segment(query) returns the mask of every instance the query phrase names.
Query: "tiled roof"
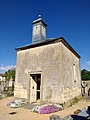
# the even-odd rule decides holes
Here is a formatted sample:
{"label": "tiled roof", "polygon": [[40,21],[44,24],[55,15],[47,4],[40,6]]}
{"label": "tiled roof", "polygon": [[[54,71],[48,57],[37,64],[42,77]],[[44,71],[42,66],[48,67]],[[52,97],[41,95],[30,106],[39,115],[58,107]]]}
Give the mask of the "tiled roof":
{"label": "tiled roof", "polygon": [[0,73],[0,76],[5,77],[5,74]]}

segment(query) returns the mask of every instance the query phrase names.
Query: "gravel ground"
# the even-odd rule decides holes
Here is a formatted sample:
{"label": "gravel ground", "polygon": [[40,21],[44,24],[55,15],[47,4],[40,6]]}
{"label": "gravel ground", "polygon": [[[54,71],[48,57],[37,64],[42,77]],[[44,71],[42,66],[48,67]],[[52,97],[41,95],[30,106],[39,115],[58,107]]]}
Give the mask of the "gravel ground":
{"label": "gravel ground", "polygon": [[[49,120],[49,118],[52,114],[45,114],[43,115],[36,113],[31,112],[30,110],[23,107],[19,108],[9,108],[7,105],[7,103],[13,100],[13,98],[11,97],[7,98],[6,98],[2,100],[0,100],[0,120]],[[80,101],[76,104],[71,107],[65,108],[64,110],[54,113],[53,114],[59,115],[61,117],[65,117],[66,115],[73,114],[73,112],[77,110],[78,109],[88,108],[86,107],[89,106],[90,106],[90,96],[87,100],[81,101]]]}

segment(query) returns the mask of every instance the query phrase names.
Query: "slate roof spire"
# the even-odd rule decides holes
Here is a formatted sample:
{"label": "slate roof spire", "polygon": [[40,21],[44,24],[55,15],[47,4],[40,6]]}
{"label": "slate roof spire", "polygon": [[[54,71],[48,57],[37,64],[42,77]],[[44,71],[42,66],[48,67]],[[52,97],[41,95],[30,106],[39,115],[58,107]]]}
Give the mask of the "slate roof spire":
{"label": "slate roof spire", "polygon": [[39,13],[38,18],[38,19],[33,21],[32,24],[33,25],[32,32],[32,43],[34,43],[41,42],[46,40],[46,27],[47,25],[44,20],[43,20],[41,15]]}

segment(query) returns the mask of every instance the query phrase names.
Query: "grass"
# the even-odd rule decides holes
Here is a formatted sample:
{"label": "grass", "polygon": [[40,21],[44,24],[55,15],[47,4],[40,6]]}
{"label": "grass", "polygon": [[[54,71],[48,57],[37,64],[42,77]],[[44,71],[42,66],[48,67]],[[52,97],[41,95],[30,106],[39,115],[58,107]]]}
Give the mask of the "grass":
{"label": "grass", "polygon": [[78,102],[82,100],[86,100],[86,96],[81,96],[73,98],[70,102],[69,100],[69,103],[65,103],[64,105],[65,107],[69,107],[74,105],[78,103]]}
{"label": "grass", "polygon": [[76,96],[72,101],[70,105],[71,106],[76,104],[76,102],[77,104],[79,100]]}

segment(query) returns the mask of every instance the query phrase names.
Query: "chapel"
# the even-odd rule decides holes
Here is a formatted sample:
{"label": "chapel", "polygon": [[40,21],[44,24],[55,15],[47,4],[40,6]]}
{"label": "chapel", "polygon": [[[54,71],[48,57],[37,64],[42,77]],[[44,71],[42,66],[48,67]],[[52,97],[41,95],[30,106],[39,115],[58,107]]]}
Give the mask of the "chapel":
{"label": "chapel", "polygon": [[58,38],[48,39],[46,37],[46,29],[47,25],[45,21],[42,18],[40,14],[37,19],[32,22],[32,43],[29,44],[21,47],[16,48],[17,55],[16,66],[16,72],[15,85],[14,96],[19,98],[23,98],[27,99],[31,102],[44,101],[60,103],[67,102],[73,98],[79,96],[81,93],[81,84],[80,65],[80,56],[69,44],[63,37]]}

